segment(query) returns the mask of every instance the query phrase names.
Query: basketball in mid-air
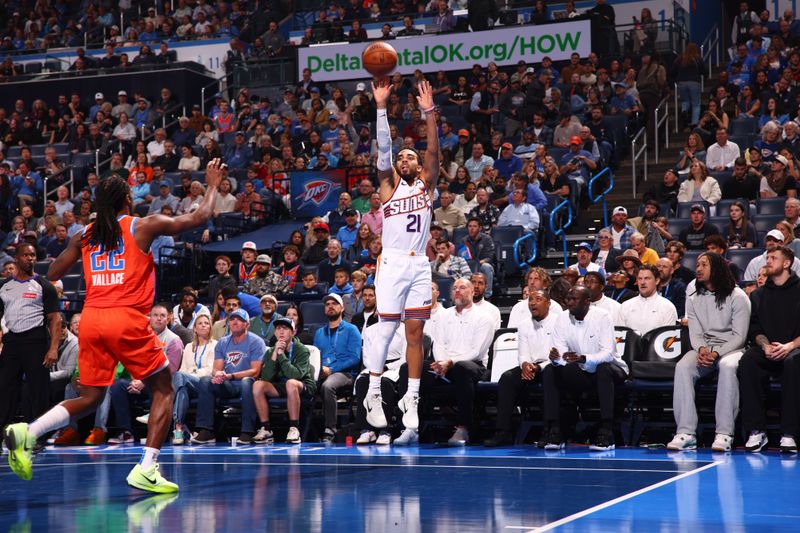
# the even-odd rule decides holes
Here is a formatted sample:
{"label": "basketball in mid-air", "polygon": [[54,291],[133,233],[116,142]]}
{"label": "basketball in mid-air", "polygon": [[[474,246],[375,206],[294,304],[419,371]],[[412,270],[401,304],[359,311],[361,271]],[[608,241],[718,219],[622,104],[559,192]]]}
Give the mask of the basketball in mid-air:
{"label": "basketball in mid-air", "polygon": [[384,41],[377,41],[368,45],[362,53],[362,62],[363,68],[376,78],[381,78],[391,73],[396,67],[398,60],[398,55],[395,49],[388,43]]}

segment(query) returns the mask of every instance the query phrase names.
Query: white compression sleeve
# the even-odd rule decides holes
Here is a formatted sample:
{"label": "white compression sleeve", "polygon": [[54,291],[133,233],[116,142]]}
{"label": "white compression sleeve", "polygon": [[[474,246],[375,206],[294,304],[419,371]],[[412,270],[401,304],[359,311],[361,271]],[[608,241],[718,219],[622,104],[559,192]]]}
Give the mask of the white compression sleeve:
{"label": "white compression sleeve", "polygon": [[392,169],[392,154],[391,147],[392,143],[386,109],[377,109],[376,134],[376,138],[378,147],[377,164],[378,171],[387,171]]}
{"label": "white compression sleeve", "polygon": [[401,324],[397,321],[387,321],[381,320],[374,327],[378,328],[378,334],[374,339],[371,345],[369,353],[363,353],[363,358],[365,365],[370,372],[377,374],[383,373],[388,351],[390,345],[396,329]]}

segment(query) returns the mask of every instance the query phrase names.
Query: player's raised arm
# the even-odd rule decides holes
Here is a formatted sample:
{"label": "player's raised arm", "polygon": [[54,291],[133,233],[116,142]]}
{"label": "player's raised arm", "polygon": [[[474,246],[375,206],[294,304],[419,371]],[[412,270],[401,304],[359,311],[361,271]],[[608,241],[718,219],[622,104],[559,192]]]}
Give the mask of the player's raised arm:
{"label": "player's raised arm", "polygon": [[429,82],[426,80],[418,83],[418,92],[417,101],[421,109],[426,115],[427,137],[427,147],[424,159],[424,169],[426,182],[426,186],[430,192],[435,189],[438,180],[440,164],[439,159],[439,145],[438,128],[434,114],[435,105],[433,101],[433,91]]}
{"label": "player's raised arm", "polygon": [[392,160],[392,144],[386,106],[390,93],[390,85],[387,76],[372,82],[373,98],[377,109],[376,132],[376,139],[378,148],[377,163],[379,186],[379,192],[382,202],[388,201],[394,188],[394,172]]}
{"label": "player's raised arm", "polygon": [[149,249],[149,244],[157,235],[176,235],[206,224],[212,215],[217,195],[218,188],[221,181],[221,175],[220,171],[221,163],[219,159],[213,159],[207,166],[205,174],[206,191],[199,208],[190,213],[174,217],[169,217],[159,214],[153,214],[142,219],[136,226],[136,233],[137,243],[141,246],[143,242]]}

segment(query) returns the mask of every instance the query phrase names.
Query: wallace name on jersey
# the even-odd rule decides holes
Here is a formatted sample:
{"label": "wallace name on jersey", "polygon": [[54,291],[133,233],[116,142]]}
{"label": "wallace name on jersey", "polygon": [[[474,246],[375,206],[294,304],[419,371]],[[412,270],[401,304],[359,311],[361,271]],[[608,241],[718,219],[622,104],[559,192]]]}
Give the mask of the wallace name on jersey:
{"label": "wallace name on jersey", "polygon": [[430,205],[430,198],[426,191],[419,191],[412,196],[404,198],[390,200],[384,207],[384,217],[404,214],[427,209]]}
{"label": "wallace name on jersey", "polygon": [[119,272],[117,273],[106,273],[92,274],[92,281],[93,285],[98,286],[105,286],[122,285],[124,281],[125,272]]}

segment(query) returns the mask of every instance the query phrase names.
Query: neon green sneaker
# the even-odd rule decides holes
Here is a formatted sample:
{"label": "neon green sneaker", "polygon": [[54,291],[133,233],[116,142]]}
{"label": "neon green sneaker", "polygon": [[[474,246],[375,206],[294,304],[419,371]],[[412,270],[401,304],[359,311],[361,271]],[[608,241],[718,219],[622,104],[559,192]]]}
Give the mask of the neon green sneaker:
{"label": "neon green sneaker", "polygon": [[159,471],[159,467],[157,463],[147,470],[143,469],[138,462],[133,468],[127,477],[127,483],[132,487],[142,490],[157,493],[173,493],[178,492],[179,488],[177,484],[171,482],[162,477]]}
{"label": "neon green sneaker", "polygon": [[13,472],[19,477],[24,480],[30,480],[32,477],[32,464],[33,450],[37,440],[28,432],[28,423],[18,423],[7,426],[4,437],[6,446],[9,452],[8,459],[9,465]]}
{"label": "neon green sneaker", "polygon": [[127,514],[130,525],[137,529],[150,530],[157,528],[159,524],[159,515],[167,506],[178,498],[178,494],[159,494],[147,496],[133,504],[129,505],[127,509]]}

